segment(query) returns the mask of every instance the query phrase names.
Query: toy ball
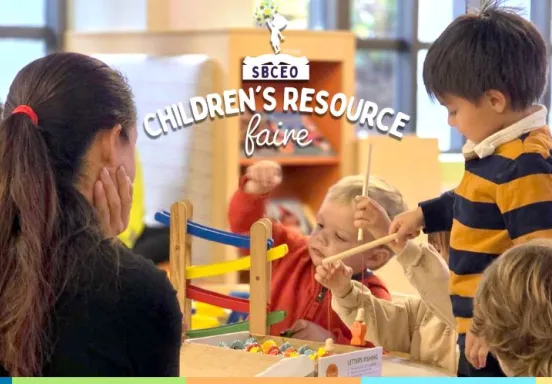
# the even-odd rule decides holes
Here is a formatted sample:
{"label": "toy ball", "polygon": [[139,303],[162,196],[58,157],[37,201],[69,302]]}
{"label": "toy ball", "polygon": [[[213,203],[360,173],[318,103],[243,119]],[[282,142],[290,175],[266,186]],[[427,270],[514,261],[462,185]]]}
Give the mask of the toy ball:
{"label": "toy ball", "polygon": [[277,343],[275,341],[271,340],[265,340],[267,341],[263,342],[262,346],[261,346],[264,353],[268,353],[270,349],[274,348],[272,347],[277,347]]}
{"label": "toy ball", "polygon": [[262,354],[263,352],[260,346],[252,346],[254,347],[250,348],[248,352],[253,353],[257,353]]}
{"label": "toy ball", "polygon": [[309,349],[307,345],[305,345],[301,346],[298,350],[298,353],[302,355],[304,355],[306,350],[308,350]]}
{"label": "toy ball", "polygon": [[231,349],[237,350],[241,350],[245,349],[245,344],[240,340],[236,340],[232,342],[229,347]]}
{"label": "toy ball", "polygon": [[226,349],[230,348],[225,342],[220,342],[218,345],[219,347],[228,348]]}
{"label": "toy ball", "polygon": [[279,351],[284,352],[290,348],[291,348],[291,344],[287,342],[283,344],[282,344]]}
{"label": "toy ball", "polygon": [[258,344],[255,338],[248,338],[245,342],[245,346],[247,346],[253,344]]}
{"label": "toy ball", "polygon": [[323,347],[322,347],[318,349],[317,355],[320,357],[326,357],[332,355],[332,352],[327,350]]}
{"label": "toy ball", "polygon": [[303,351],[304,352],[299,352],[300,354],[309,356],[310,355],[314,354],[315,353],[312,349],[308,348]]}
{"label": "toy ball", "polygon": [[279,355],[281,354],[280,350],[277,346],[273,346],[268,350],[267,354],[272,355]]}
{"label": "toy ball", "polygon": [[246,351],[249,352],[254,348],[259,348],[257,349],[261,350],[261,348],[259,344],[258,343],[254,343],[252,344],[246,345]]}
{"label": "toy ball", "polygon": [[290,347],[284,352],[284,356],[287,357],[291,357],[298,356],[298,354],[296,350],[294,348]]}

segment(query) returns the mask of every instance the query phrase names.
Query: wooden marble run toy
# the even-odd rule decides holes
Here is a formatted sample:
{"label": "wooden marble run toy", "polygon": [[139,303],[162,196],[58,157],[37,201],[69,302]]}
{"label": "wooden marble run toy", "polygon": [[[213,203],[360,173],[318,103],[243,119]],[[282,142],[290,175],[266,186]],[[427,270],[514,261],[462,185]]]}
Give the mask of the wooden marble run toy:
{"label": "wooden marble run toy", "polygon": [[[170,227],[170,241],[171,245],[169,278],[177,291],[178,300],[184,316],[184,323],[188,328],[191,323],[191,300],[202,302],[236,311],[249,313],[248,321],[208,329],[188,330],[181,351],[181,374],[188,377],[296,376],[312,376],[316,375],[337,376],[381,376],[382,351],[380,347],[370,349],[351,346],[336,345],[329,339],[322,343],[273,336],[269,336],[269,326],[284,319],[285,312],[268,313],[268,301],[270,296],[271,262],[285,256],[288,251],[286,244],[274,247],[271,221],[265,218],[259,220],[252,225],[249,237],[206,227],[192,221],[194,207],[187,200],[172,204],[170,213],[165,211],[156,214],[156,220]],[[250,269],[250,300],[246,300],[222,295],[191,285],[189,280]],[[250,256],[217,264],[197,266],[191,264],[192,236],[250,250]]]}
{"label": "wooden marble run toy", "polygon": [[[193,222],[193,205],[188,201],[180,201],[172,205],[170,213],[166,211],[159,212],[154,216],[157,221],[170,227],[170,263],[169,278],[176,290],[183,317],[187,338],[201,338],[245,331],[255,334],[266,334],[269,326],[284,320],[285,312],[281,311],[267,313],[270,290],[270,263],[285,256],[289,252],[286,244],[274,247],[271,230],[272,226],[268,219],[262,219],[254,223],[250,230],[251,237],[215,229]],[[192,236],[231,246],[250,249],[251,255],[227,262],[205,265],[192,265],[191,257]],[[215,276],[250,269],[250,300],[219,294],[190,284],[190,280]],[[249,320],[212,328],[191,330],[191,300],[238,312],[249,313]]]}

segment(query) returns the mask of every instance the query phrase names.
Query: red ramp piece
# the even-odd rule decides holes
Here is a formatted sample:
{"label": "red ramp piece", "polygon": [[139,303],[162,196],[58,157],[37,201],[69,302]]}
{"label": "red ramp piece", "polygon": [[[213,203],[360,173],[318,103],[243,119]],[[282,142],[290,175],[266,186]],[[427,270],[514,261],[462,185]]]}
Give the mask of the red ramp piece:
{"label": "red ramp piece", "polygon": [[248,313],[250,312],[249,305],[249,300],[220,294],[207,290],[191,285],[187,286],[186,293],[187,298],[196,301],[237,312]]}

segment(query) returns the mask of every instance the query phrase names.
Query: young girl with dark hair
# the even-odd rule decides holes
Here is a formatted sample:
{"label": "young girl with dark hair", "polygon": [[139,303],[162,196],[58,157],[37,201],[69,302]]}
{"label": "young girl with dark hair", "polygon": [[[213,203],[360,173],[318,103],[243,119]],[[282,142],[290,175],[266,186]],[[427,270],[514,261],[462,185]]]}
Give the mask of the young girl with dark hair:
{"label": "young girl with dark hair", "polygon": [[0,129],[0,287],[0,372],[13,376],[177,376],[182,327],[182,318],[174,291],[165,274],[144,258],[137,256],[112,239],[123,230],[128,220],[128,210],[118,205],[130,206],[136,136],[136,112],[131,90],[121,75],[97,59],[75,53],[55,53],[30,63],[18,73],[10,88]]}

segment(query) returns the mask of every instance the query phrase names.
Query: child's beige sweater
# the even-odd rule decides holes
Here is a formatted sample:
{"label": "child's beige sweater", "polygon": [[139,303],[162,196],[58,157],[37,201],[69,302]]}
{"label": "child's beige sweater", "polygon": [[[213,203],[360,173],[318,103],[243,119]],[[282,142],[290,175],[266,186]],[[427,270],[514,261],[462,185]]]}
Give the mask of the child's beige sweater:
{"label": "child's beige sweater", "polygon": [[413,360],[447,369],[453,374],[457,373],[458,358],[456,325],[448,290],[449,271],[447,265],[434,248],[427,244],[419,244],[409,241],[403,252],[397,257],[411,283],[418,291],[421,297],[412,296],[390,302],[375,298],[366,288],[361,293],[361,286],[353,281],[352,290],[343,298],[332,297],[332,308],[349,327],[355,320],[358,308],[364,306],[367,329],[366,339],[388,351],[408,353]]}

